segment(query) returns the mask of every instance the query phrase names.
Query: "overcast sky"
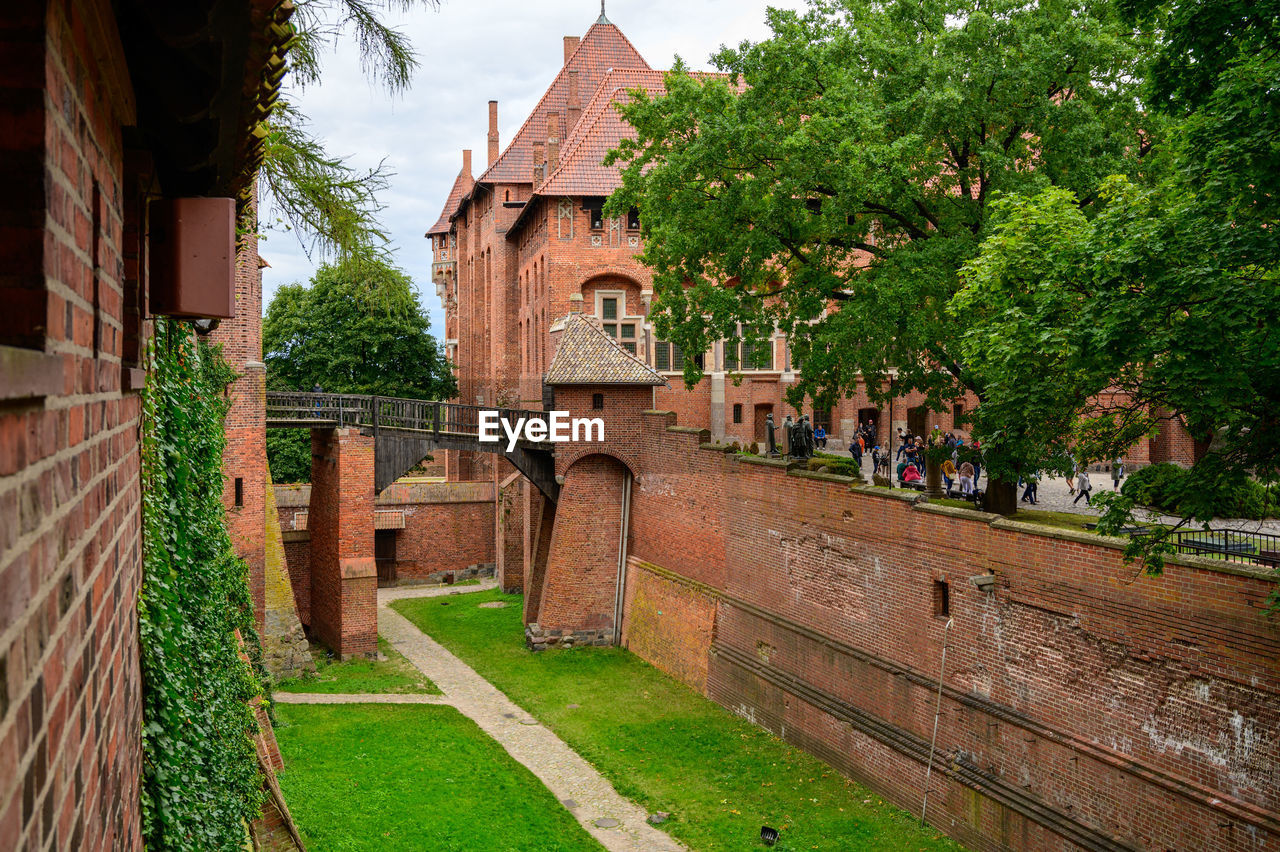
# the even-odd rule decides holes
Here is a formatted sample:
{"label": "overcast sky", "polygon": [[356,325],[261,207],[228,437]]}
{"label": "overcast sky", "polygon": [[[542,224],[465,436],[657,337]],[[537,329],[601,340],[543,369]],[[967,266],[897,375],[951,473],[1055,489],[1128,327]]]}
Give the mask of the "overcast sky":
{"label": "overcast sky", "polygon": [[[439,12],[420,10],[391,20],[411,38],[421,63],[410,91],[394,99],[364,81],[354,45],[344,42],[326,62],[323,84],[293,95],[331,152],[366,170],[385,160],[393,173],[390,190],[382,195],[384,221],[392,238],[396,263],[414,279],[431,316],[432,334],[443,334],[443,312],[430,280],[430,252],[423,234],[435,222],[461,165],[461,149],[473,149],[475,177],[485,169],[488,99],[498,99],[500,140],[504,149],[559,70],[563,60],[563,35],[583,35],[600,14],[599,0],[442,0]],[[677,54],[694,69],[709,69],[708,57],[722,45],[766,38],[769,32],[764,20],[766,7],[803,8],[802,0],[607,0],[607,17],[624,32],[652,67],[666,69]],[[308,280],[316,266],[292,234],[270,232],[260,251],[272,267],[263,270],[264,309],[279,284]]]}

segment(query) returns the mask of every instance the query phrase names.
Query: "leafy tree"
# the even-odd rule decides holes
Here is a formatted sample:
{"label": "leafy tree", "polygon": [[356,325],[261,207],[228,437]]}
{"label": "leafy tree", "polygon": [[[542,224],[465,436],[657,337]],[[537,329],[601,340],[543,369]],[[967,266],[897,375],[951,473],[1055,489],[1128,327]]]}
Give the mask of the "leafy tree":
{"label": "leafy tree", "polygon": [[[971,288],[956,299],[955,308],[973,321],[962,348],[971,371],[1001,380],[990,385],[980,415],[1034,434],[1047,446],[1072,444],[1086,460],[1122,455],[1135,439],[1176,417],[1209,449],[1182,483],[1178,508],[1186,517],[1206,521],[1253,477],[1272,482],[1280,475],[1280,243],[1277,233],[1280,190],[1280,3],[1178,1],[1164,4],[1136,3],[1136,11],[1163,34],[1149,73],[1150,102],[1176,120],[1164,158],[1169,164],[1157,185],[1144,189],[1117,177],[1103,183],[1103,211],[1090,222],[1081,215],[1075,194],[1059,190],[1004,202],[1001,222],[967,271]],[[1158,571],[1168,546],[1158,537],[1135,542],[1130,552]],[[1102,527],[1116,530],[1130,519],[1134,501],[1112,497]],[[1091,396],[1110,387],[1124,392],[1120,405],[1089,405]],[[1051,429],[1034,421],[1048,409],[1055,413]]]}
{"label": "leafy tree", "polygon": [[[378,219],[382,206],[376,196],[387,187],[391,174],[383,164],[367,171],[354,168],[342,158],[331,154],[312,134],[306,117],[290,100],[286,90],[269,117],[265,157],[260,173],[267,230],[292,231],[309,251],[327,258],[389,263],[386,233]],[[438,8],[439,0],[298,0],[293,21],[297,36],[289,51],[290,81],[299,91],[322,81],[324,55],[349,34],[355,41],[365,75],[393,96],[407,89],[419,62],[405,35],[382,20],[389,11],[402,13],[418,7]]]}
{"label": "leafy tree", "polygon": [[[896,391],[923,390],[935,410],[967,391],[985,397],[984,378],[966,367],[958,346],[963,326],[947,314],[947,304],[961,286],[959,273],[987,233],[992,198],[1000,193],[1026,195],[1054,185],[1070,189],[1089,207],[1100,179],[1112,172],[1137,176],[1160,122],[1142,117],[1133,79],[1140,44],[1109,3],[1084,0],[1030,4],[1016,0],[812,0],[806,13],[770,9],[771,39],[720,51],[713,60],[730,78],[694,78],[678,62],[662,98],[637,93],[621,110],[638,137],[623,142],[609,161],[623,163],[623,186],[610,200],[611,212],[639,206],[646,238],[642,260],[654,270],[656,331],[691,354],[734,335],[740,323],[748,336],[782,329],[804,373],[790,392],[794,404],[809,396],[823,404],[854,392],[862,378],[873,398],[885,399],[889,370],[897,369]],[[696,381],[701,370],[686,361],[686,381]],[[995,459],[993,474],[1009,472]]]}
{"label": "leafy tree", "polygon": [[[262,330],[268,389],[310,391],[317,383],[327,392],[370,394],[426,399],[446,399],[456,394],[456,382],[435,338],[429,334],[429,320],[407,275],[382,264],[349,264],[320,267],[309,286],[293,284],[280,287],[269,305]],[[309,434],[304,430],[274,430],[268,433],[268,454],[274,480],[278,482],[309,481],[310,470]]]}

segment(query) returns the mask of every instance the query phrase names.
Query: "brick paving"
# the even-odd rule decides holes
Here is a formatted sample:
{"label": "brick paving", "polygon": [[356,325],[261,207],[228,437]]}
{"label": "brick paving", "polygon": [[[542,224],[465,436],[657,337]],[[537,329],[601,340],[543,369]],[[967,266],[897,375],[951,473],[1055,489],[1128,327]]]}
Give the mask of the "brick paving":
{"label": "brick paving", "polygon": [[491,580],[461,589],[447,587],[378,589],[378,622],[380,635],[443,691],[441,695],[391,694],[276,694],[275,700],[290,704],[374,703],[415,704],[446,704],[454,707],[472,720],[534,774],[571,813],[609,852],[676,852],[686,847],[646,822],[647,812],[618,794],[611,784],[566,744],[476,672],[388,606],[392,601],[403,598],[457,595],[495,588]]}

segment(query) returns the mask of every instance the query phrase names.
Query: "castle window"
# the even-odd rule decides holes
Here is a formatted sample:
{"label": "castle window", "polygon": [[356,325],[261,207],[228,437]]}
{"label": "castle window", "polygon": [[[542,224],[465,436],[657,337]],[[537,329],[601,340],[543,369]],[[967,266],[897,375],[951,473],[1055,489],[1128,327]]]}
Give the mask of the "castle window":
{"label": "castle window", "polygon": [[601,318],[607,320],[616,320],[619,314],[618,309],[618,298],[614,297],[606,297],[601,299]]}
{"label": "castle window", "polygon": [[244,503],[244,482],[243,478],[237,477],[234,481],[234,505],[237,507],[243,507]]}
{"label": "castle window", "polygon": [[733,423],[740,424],[743,422],[743,406],[740,402],[733,405]]}
{"label": "castle window", "polygon": [[830,408],[823,409],[819,408],[814,408],[812,416],[812,425],[815,429],[821,426],[827,433],[831,433],[832,417],[832,412]]}
{"label": "castle window", "polygon": [[594,393],[592,397],[592,410],[604,410],[604,395],[601,393]]}
{"label": "castle window", "polygon": [[[677,344],[664,341],[656,341],[654,347],[654,366],[657,371],[682,371],[684,367],[684,353]],[[704,353],[698,353],[692,359],[699,369],[704,369]]]}
{"label": "castle window", "polygon": [[630,230],[638,230],[640,226],[639,212],[637,207],[631,207],[627,215],[627,228]]}
{"label": "castle window", "polygon": [[945,581],[939,580],[933,582],[933,594],[932,598],[933,608],[933,615],[936,617],[945,617],[949,616],[949,586]]}
{"label": "castle window", "polygon": [[601,230],[604,228],[603,209],[605,199],[602,197],[587,197],[583,199],[583,210],[588,213],[590,223],[589,226],[591,230]]}

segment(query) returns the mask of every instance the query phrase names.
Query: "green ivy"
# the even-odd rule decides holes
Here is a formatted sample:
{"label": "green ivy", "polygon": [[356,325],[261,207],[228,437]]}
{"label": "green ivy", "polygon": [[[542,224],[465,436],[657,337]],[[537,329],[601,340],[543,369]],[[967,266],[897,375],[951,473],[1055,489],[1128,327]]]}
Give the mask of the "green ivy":
{"label": "green ivy", "polygon": [[142,457],[144,544],[144,575],[139,604],[143,697],[143,765],[141,798],[144,838],[148,848],[170,850],[243,850],[247,823],[257,816],[262,797],[253,738],[257,726],[249,702],[263,693],[261,677],[241,655],[237,629],[253,655],[260,658],[245,564],[234,554],[222,505],[225,387],[236,376],[217,351],[195,342],[188,324],[162,319],[156,321],[152,368],[144,398]]}

